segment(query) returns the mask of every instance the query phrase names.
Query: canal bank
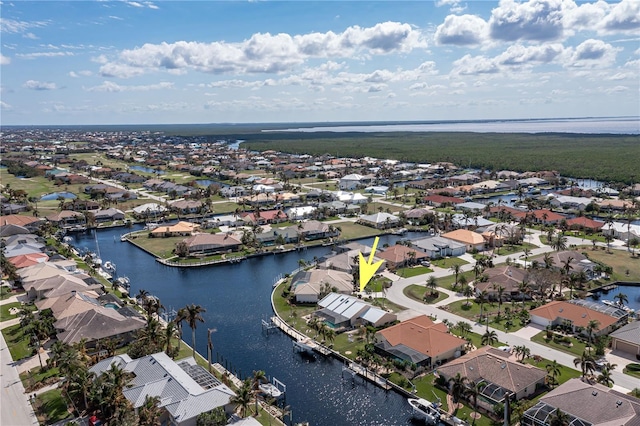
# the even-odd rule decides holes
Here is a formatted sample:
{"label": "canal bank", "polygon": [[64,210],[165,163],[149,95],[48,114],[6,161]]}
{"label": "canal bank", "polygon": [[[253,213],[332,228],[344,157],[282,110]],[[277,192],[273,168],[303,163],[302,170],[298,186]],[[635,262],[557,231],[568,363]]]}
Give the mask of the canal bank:
{"label": "canal bank", "polygon": [[[214,348],[213,359],[229,360],[228,367],[242,379],[251,376],[253,370],[262,370],[286,384],[287,388],[286,404],[291,406],[293,422],[309,421],[313,426],[358,425],[411,425],[411,408],[403,395],[342,377],[343,363],[332,357],[308,357],[293,352],[291,339],[283,333],[262,333],[261,321],[270,319],[273,314],[271,299],[273,284],[278,278],[296,269],[300,259],[310,262],[329,253],[330,247],[314,247],[302,252],[293,252],[275,256],[266,256],[249,259],[241,263],[199,268],[172,268],[156,262],[154,258],[131,244],[120,242],[120,229],[98,230],[97,237],[89,234],[79,234],[73,237],[72,245],[96,251],[96,240],[103,259],[115,262],[119,274],[130,278],[132,295],[143,289],[160,298],[168,313],[195,302],[207,310],[202,314],[205,321],[196,328],[196,350],[201,354],[207,354],[207,329],[216,329],[212,334]],[[381,236],[380,244],[394,244],[400,236]],[[360,240],[371,245],[373,238]]]}

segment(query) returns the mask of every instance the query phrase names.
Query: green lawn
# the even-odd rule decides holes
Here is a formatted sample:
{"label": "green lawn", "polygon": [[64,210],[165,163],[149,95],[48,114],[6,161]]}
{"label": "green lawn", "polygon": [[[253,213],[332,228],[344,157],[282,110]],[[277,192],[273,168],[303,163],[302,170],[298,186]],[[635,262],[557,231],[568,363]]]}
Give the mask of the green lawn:
{"label": "green lawn", "polygon": [[467,264],[468,262],[464,260],[457,257],[448,257],[450,258],[445,258],[433,260],[431,262],[433,266],[437,266],[438,267],[448,269],[452,267],[454,265],[459,265],[461,266]]}
{"label": "green lawn", "polygon": [[8,286],[0,286],[0,300],[4,300],[10,297],[14,294]]}
{"label": "green lawn", "polygon": [[20,378],[25,388],[26,392],[29,392],[34,385],[43,382],[56,382],[60,375],[59,371],[57,367],[53,368],[46,368],[46,364],[44,369],[38,366],[27,372],[20,373]]}
{"label": "green lawn", "polygon": [[383,277],[375,277],[369,281],[365,287],[365,292],[373,292],[375,293],[383,291],[383,287],[388,287],[391,282],[391,280],[387,278]]}
{"label": "green lawn", "polygon": [[[560,375],[556,379],[558,380],[558,384],[562,384],[572,378],[576,378],[581,376],[581,372],[577,370],[564,366],[560,365]],[[524,362],[546,370],[547,366],[552,363],[552,361],[541,357],[535,357],[539,360],[532,358],[525,359]]]}
{"label": "green lawn", "polygon": [[1,322],[12,319],[18,317],[17,313],[12,314],[11,315],[10,310],[15,308],[16,312],[20,310],[22,305],[21,302],[13,302],[3,305],[0,306],[0,322]]}
{"label": "green lawn", "polygon": [[[501,311],[501,317],[500,321],[496,321],[498,310],[498,305],[496,301],[491,303],[485,303],[483,309],[483,316],[490,315],[489,326],[503,331],[507,331],[505,327],[506,318],[505,313],[506,309],[511,310],[511,321],[512,325],[508,331],[512,332],[522,328],[523,325],[518,317],[518,313],[522,308],[522,304],[518,302],[514,303],[510,303],[506,302],[502,304]],[[471,304],[467,305],[465,300],[457,301],[447,305],[451,312],[464,317],[475,322],[480,321],[480,305],[472,299],[470,299]],[[530,307],[525,303],[525,310]]]}
{"label": "green lawn", "polygon": [[546,331],[542,331],[531,338],[531,341],[536,342],[555,349],[571,354],[575,355],[577,357],[581,356],[584,352],[586,347],[585,343],[573,337],[569,337],[572,344],[571,348],[564,344],[554,342],[553,339],[548,341],[545,339],[546,335]]}
{"label": "green lawn", "polygon": [[431,304],[438,302],[445,299],[449,297],[446,293],[439,291],[437,292],[437,296],[433,297],[429,296],[425,299],[425,293],[431,293],[425,286],[421,285],[410,285],[403,290],[403,293],[407,296],[413,299],[424,303]]}
{"label": "green lawn", "polygon": [[23,330],[19,323],[15,325],[4,329],[2,331],[12,358],[15,361],[31,356],[33,352],[29,345],[29,337],[24,335]]}
{"label": "green lawn", "polygon": [[402,268],[396,271],[396,274],[402,277],[407,278],[425,274],[433,272],[433,270],[427,267],[421,266],[415,266]]}
{"label": "green lawn", "polygon": [[35,405],[38,409],[37,413],[40,421],[45,424],[52,424],[60,421],[70,416],[67,406],[67,402],[63,396],[61,390],[57,389],[53,389],[37,396]]}
{"label": "green lawn", "polygon": [[348,222],[338,222],[333,225],[341,229],[341,234],[339,238],[349,240],[357,238],[364,238],[379,235],[381,234],[381,231],[376,229],[355,223],[346,221]]}

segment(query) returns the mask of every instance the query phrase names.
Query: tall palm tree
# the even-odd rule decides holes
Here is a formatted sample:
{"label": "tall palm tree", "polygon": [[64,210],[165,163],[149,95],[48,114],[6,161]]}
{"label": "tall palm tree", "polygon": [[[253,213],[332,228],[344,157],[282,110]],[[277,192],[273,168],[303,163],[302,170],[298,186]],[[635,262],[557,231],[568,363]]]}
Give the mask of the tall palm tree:
{"label": "tall palm tree", "polygon": [[597,320],[590,320],[586,326],[586,330],[589,336],[589,341],[591,345],[593,342],[593,336],[594,332],[599,330],[600,322]]}
{"label": "tall palm tree", "polygon": [[180,339],[180,336],[177,324],[176,324],[175,320],[168,322],[164,330],[164,338],[166,347],[165,352],[167,355],[171,356],[173,349],[172,344],[172,340],[177,338]]}
{"label": "tall palm tree", "polygon": [[252,378],[252,391],[254,395],[255,403],[255,411],[257,415],[259,408],[258,397],[260,390],[259,385],[268,382],[266,374],[263,370],[254,370]]}
{"label": "tall palm tree", "polygon": [[551,363],[546,365],[546,369],[548,374],[548,381],[551,385],[552,386],[556,384],[557,382],[557,378],[561,373],[561,368],[560,363],[559,365],[555,359]]}
{"label": "tall palm tree", "polygon": [[467,388],[468,379],[464,376],[457,372],[456,376],[450,378],[448,382],[449,382],[449,387],[451,395],[453,399],[454,403],[458,403],[461,398],[465,393]]}
{"label": "tall palm tree", "polygon": [[482,290],[478,295],[476,299],[477,303],[481,304],[480,305],[480,321],[482,321],[483,311],[483,307],[485,303],[487,303],[488,298],[488,294],[486,290]]}
{"label": "tall palm tree", "polygon": [[625,304],[626,303],[628,303],[628,298],[626,294],[620,292],[616,295],[614,297],[618,302],[618,306],[619,304],[622,308]]}
{"label": "tall palm tree", "polygon": [[570,419],[568,415],[560,410],[561,409],[556,409],[556,410],[550,418],[549,425],[552,426],[569,426],[570,422]]}
{"label": "tall palm tree", "polygon": [[487,330],[483,335],[481,341],[482,345],[491,345],[495,344],[498,340],[497,333],[493,330]]}
{"label": "tall palm tree", "polygon": [[581,356],[574,359],[574,364],[576,367],[581,366],[582,377],[586,378],[587,375],[591,374],[595,371],[596,367],[595,360],[591,352],[592,351],[585,350]]}
{"label": "tall palm tree", "polygon": [[159,406],[160,402],[160,398],[157,396],[153,396],[147,395],[143,404],[138,410],[139,422],[139,426],[161,426],[160,417],[163,411]]}
{"label": "tall palm tree", "polygon": [[197,322],[205,322],[201,314],[207,311],[201,305],[192,304],[185,307],[186,311],[185,310],[186,315],[185,320],[189,325],[192,331],[192,355],[195,359],[195,348],[196,346],[195,333],[197,326]]}
{"label": "tall palm tree", "polygon": [[236,395],[230,398],[230,403],[237,404],[240,408],[240,416],[245,417],[248,408],[251,402],[252,392],[252,384],[251,379],[247,378],[243,382],[239,389],[236,391]]}
{"label": "tall palm tree", "polygon": [[431,295],[433,295],[436,293],[437,285],[437,281],[435,277],[436,276],[430,275],[428,279],[427,280],[426,285],[431,291]]}
{"label": "tall palm tree", "polygon": [[[478,409],[477,403],[478,397],[486,386],[486,383],[481,381],[482,382],[474,383],[467,388],[466,395],[473,400],[474,411],[477,415],[477,407]],[[473,417],[472,425],[475,424],[476,418],[479,416],[475,415]]]}
{"label": "tall palm tree", "polygon": [[602,384],[608,387],[612,387],[614,383],[614,381],[612,377],[611,376],[611,371],[608,367],[604,367],[601,371],[597,378],[597,382]]}
{"label": "tall palm tree", "polygon": [[451,266],[449,270],[454,274],[455,278],[454,284],[453,287],[454,291],[457,288],[459,280],[459,275],[461,271],[461,267],[459,264],[455,264]]}

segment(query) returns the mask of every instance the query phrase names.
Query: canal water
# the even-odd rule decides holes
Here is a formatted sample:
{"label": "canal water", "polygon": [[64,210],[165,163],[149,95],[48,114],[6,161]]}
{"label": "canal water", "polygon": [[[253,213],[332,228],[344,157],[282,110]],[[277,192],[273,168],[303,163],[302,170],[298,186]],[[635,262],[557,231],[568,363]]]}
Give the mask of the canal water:
{"label": "canal water", "polygon": [[608,290],[603,290],[597,294],[599,295],[592,298],[595,300],[608,300],[613,302],[617,302],[617,299],[613,299],[617,294],[622,293],[626,295],[628,300],[625,305],[633,309],[638,313],[640,313],[640,285],[630,285],[622,284],[624,285],[619,285],[612,289]]}
{"label": "canal water", "polygon": [[[305,251],[249,259],[237,264],[198,268],[172,268],[160,264],[150,255],[128,243],[119,241],[121,234],[129,230],[118,228],[95,233],[75,234],[72,244],[79,248],[86,248],[95,252],[97,240],[102,260],[116,263],[118,276],[126,276],[130,279],[132,296],[143,288],[158,297],[167,309],[178,309],[192,303],[205,307],[204,323],[199,323],[196,332],[197,351],[206,357],[207,327],[217,330],[212,334],[215,360],[224,357],[230,368],[243,378],[251,375],[253,370],[263,370],[287,385],[286,403],[291,406],[293,422],[309,421],[312,426],[359,425],[412,425],[411,409],[404,397],[392,391],[386,392],[370,383],[363,384],[359,378],[354,383],[349,377],[341,378],[342,364],[335,359],[318,356],[308,358],[293,352],[292,340],[279,331],[266,334],[262,332],[261,321],[273,315],[270,300],[272,285],[277,278],[297,268],[299,259],[311,261],[330,252],[328,247],[311,248]],[[380,238],[380,247],[386,243],[392,244],[401,237],[385,236]],[[185,325],[184,337],[187,342],[191,342],[191,329]],[[369,244],[374,242],[370,239],[362,241]]]}

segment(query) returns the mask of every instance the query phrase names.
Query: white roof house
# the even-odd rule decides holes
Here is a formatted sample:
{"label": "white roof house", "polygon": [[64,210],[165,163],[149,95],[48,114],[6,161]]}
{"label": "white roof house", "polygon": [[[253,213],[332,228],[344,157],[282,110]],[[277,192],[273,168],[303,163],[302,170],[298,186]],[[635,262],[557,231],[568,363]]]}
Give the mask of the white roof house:
{"label": "white roof house", "polygon": [[611,235],[614,237],[625,241],[632,238],[640,238],[640,225],[622,223],[620,222],[614,222],[610,224],[606,223],[601,229],[604,235]]}
{"label": "white roof house", "polygon": [[356,297],[337,293],[330,293],[317,303],[320,309],[315,313],[337,327],[344,326],[354,326],[363,323],[378,326],[392,322],[398,317],[394,314],[373,306]]}
{"label": "white roof house", "polygon": [[358,174],[349,174],[341,178],[339,184],[339,188],[345,190],[351,190],[356,188],[360,185],[363,185],[370,182],[370,179],[362,175]]}
{"label": "white roof house", "polygon": [[132,209],[134,213],[139,215],[150,214],[154,214],[161,213],[167,211],[167,208],[162,205],[155,203],[148,203],[135,207]]}
{"label": "white roof house", "polygon": [[195,426],[198,415],[222,406],[227,413],[231,413],[233,406],[229,400],[236,394],[229,388],[220,382],[203,368],[197,365],[192,356],[175,362],[164,353],[161,352],[133,360],[126,354],[117,356],[103,360],[91,367],[90,371],[98,375],[109,369],[112,364],[116,364],[125,371],[133,373],[132,386],[123,389],[123,394],[132,404],[136,410],[142,406],[147,396],[157,396],[161,399],[159,406],[165,410],[160,419],[163,424],[167,423],[183,426]]}

